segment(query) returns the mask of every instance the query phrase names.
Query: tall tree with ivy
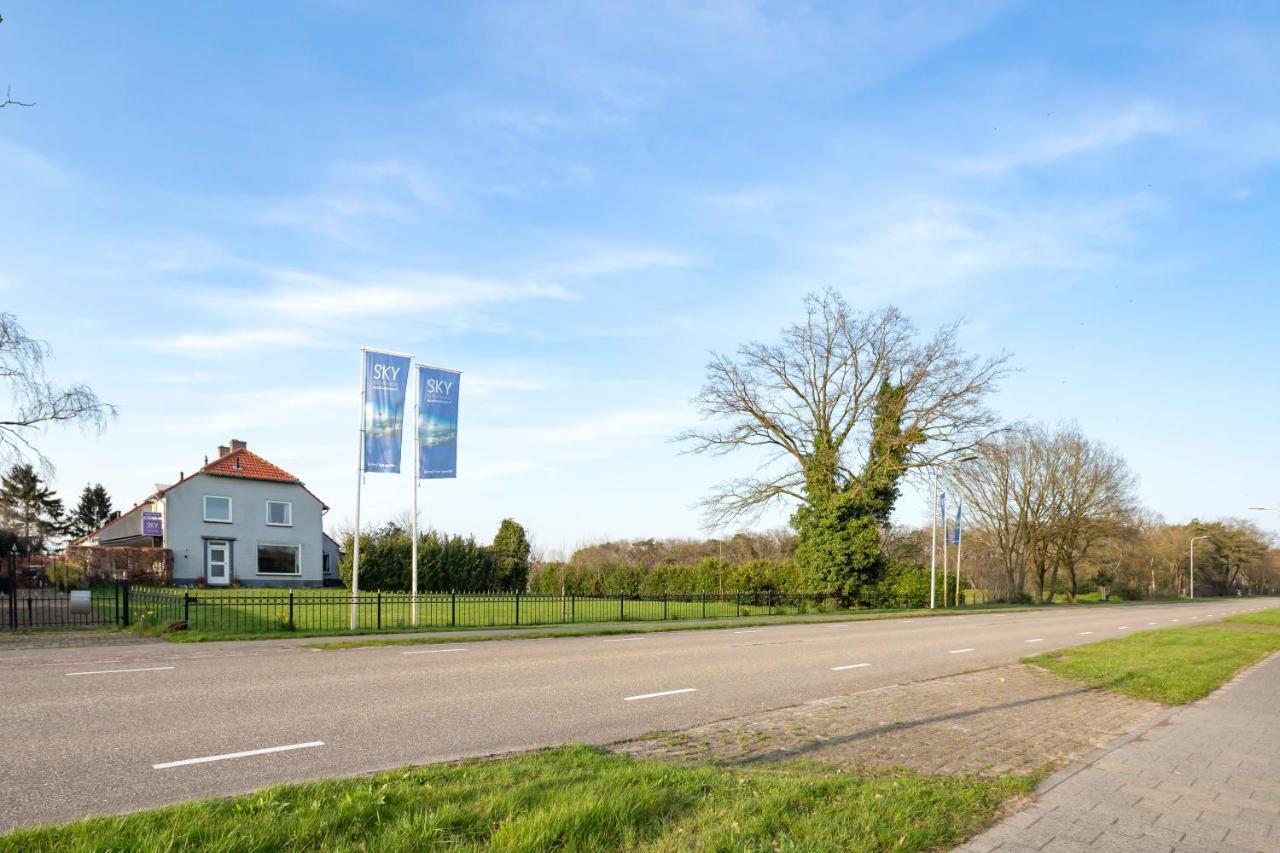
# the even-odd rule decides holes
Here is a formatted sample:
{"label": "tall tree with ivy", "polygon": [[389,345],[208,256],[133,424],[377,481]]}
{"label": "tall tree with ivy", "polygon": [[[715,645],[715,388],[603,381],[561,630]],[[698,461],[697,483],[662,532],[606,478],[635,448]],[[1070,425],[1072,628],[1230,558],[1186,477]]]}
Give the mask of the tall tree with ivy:
{"label": "tall tree with ivy", "polygon": [[0,480],[0,514],[4,521],[4,526],[20,538],[26,546],[34,548],[42,547],[45,539],[64,533],[63,504],[30,464],[19,464],[14,466]]}
{"label": "tall tree with ivy", "polygon": [[956,323],[922,340],[912,323],[895,308],[863,312],[854,310],[839,294],[831,290],[805,297],[806,319],[783,330],[779,343],[744,343],[734,356],[712,354],[706,383],[695,399],[711,425],[680,435],[692,452],[718,454],[755,450],[757,474],[723,483],[703,504],[708,525],[715,528],[759,514],[781,500],[796,505],[790,521],[797,532],[797,558],[820,589],[848,603],[864,603],[886,567],[881,541],[905,474],[945,462],[967,451],[996,430],[996,420],[984,401],[1007,370],[1007,354],[983,358],[965,354],[959,346]]}

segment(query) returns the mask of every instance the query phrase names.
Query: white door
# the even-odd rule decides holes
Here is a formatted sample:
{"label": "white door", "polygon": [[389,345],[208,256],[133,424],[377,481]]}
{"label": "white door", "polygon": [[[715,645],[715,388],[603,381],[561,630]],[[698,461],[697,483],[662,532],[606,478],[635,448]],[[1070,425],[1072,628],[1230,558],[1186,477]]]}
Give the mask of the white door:
{"label": "white door", "polygon": [[230,546],[228,541],[209,540],[206,544],[206,555],[207,581],[210,586],[227,586],[230,582]]}

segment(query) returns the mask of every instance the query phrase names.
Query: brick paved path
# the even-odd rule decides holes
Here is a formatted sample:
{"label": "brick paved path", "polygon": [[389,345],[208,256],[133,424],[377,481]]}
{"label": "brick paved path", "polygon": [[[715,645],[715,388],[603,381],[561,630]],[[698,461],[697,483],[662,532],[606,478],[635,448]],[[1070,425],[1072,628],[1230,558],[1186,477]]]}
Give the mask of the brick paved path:
{"label": "brick paved path", "polygon": [[1078,772],[1048,779],[1034,805],[1004,820],[958,849],[967,853],[991,851],[1143,851],[1280,851],[1280,654],[1256,666],[1203,701],[1177,711],[1150,729]]}
{"label": "brick paved path", "polygon": [[890,685],[647,737],[616,745],[615,750],[641,756],[694,762],[743,763],[796,759],[854,767],[908,767],[928,773],[1030,773],[1046,765],[1065,766],[1164,712],[1159,705],[1080,685],[1035,667],[1016,664],[912,683]]}

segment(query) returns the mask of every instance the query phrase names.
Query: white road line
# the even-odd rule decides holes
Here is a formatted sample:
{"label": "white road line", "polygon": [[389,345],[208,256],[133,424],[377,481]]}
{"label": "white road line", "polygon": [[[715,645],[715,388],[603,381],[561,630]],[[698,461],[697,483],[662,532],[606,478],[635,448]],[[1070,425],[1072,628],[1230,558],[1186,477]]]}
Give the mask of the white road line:
{"label": "white road line", "polygon": [[1090,635],[1094,633],[1093,631],[1083,631],[1078,633],[1082,636],[1086,635]]}
{"label": "white road line", "polygon": [[401,653],[407,655],[430,654],[453,652],[464,652],[470,650],[467,648],[449,648],[447,649],[439,649],[410,651]]}
{"label": "white road line", "polygon": [[637,641],[645,639],[644,637],[630,637],[628,638],[620,638],[606,639],[602,642],[620,642]]}
{"label": "white road line", "polygon": [[1118,630],[1128,630],[1130,626],[1120,626],[1119,625]]}
{"label": "white road line", "polygon": [[953,654],[958,654],[971,652],[976,650],[973,648],[964,648],[960,649],[952,650],[948,653]]}
{"label": "white road line", "polygon": [[1034,643],[1043,642],[1045,638],[1033,638],[1025,640],[1026,643]]}
{"label": "white road line", "polygon": [[625,697],[623,701],[634,701],[686,693],[696,692],[697,688],[684,688],[674,690],[658,692],[654,693]]}
{"label": "white road line", "polygon": [[852,669],[868,667],[870,663],[859,663],[856,664],[832,667],[832,671],[840,671]]}
{"label": "white road line", "polygon": [[1158,623],[1154,621],[1151,621],[1146,624],[1151,625],[1155,625]]}
{"label": "white road line", "polygon": [[1178,622],[1181,620],[1179,619],[1175,618],[1170,621],[1174,622]]}
{"label": "white road line", "polygon": [[153,764],[153,769],[165,769],[174,767],[206,763],[272,753],[324,746],[323,742],[319,741],[309,742],[217,755]]}
{"label": "white road line", "polygon": [[67,676],[79,676],[122,673],[141,672],[168,670],[174,670],[175,666],[162,666],[158,667],[154,667],[127,669],[120,669],[96,671],[86,671],[66,673]]}
{"label": "white road line", "polygon": [[762,632],[763,629],[748,629],[744,630],[739,630],[732,632],[735,634],[742,634],[757,633]]}

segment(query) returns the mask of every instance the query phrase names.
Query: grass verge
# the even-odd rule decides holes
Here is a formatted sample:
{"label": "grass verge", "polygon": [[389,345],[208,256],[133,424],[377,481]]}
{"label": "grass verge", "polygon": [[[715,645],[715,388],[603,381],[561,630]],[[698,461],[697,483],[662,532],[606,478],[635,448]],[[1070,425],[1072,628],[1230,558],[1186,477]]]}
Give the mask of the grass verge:
{"label": "grass verge", "polygon": [[709,850],[927,850],[955,844],[994,819],[1007,798],[1030,792],[1032,777],[928,777],[906,771],[872,776],[832,770],[789,767],[750,770],[680,766],[615,755],[596,748],[571,746],[502,759],[420,767],[362,777],[275,787],[242,797],[194,802],[116,817],[96,817],[61,826],[19,831],[0,838],[0,851],[174,850],[344,850],[379,851],[431,849],[528,851],[625,849],[634,851]]}
{"label": "grass verge", "polygon": [[1270,626],[1280,626],[1279,609],[1229,618],[1230,627],[1207,626],[1190,628],[1170,628],[1136,633],[1125,637],[1047,653],[1023,659],[1058,674],[1085,682],[1092,686],[1170,705],[1178,705],[1203,698],[1242,670],[1280,649],[1280,632],[1271,630]]}

